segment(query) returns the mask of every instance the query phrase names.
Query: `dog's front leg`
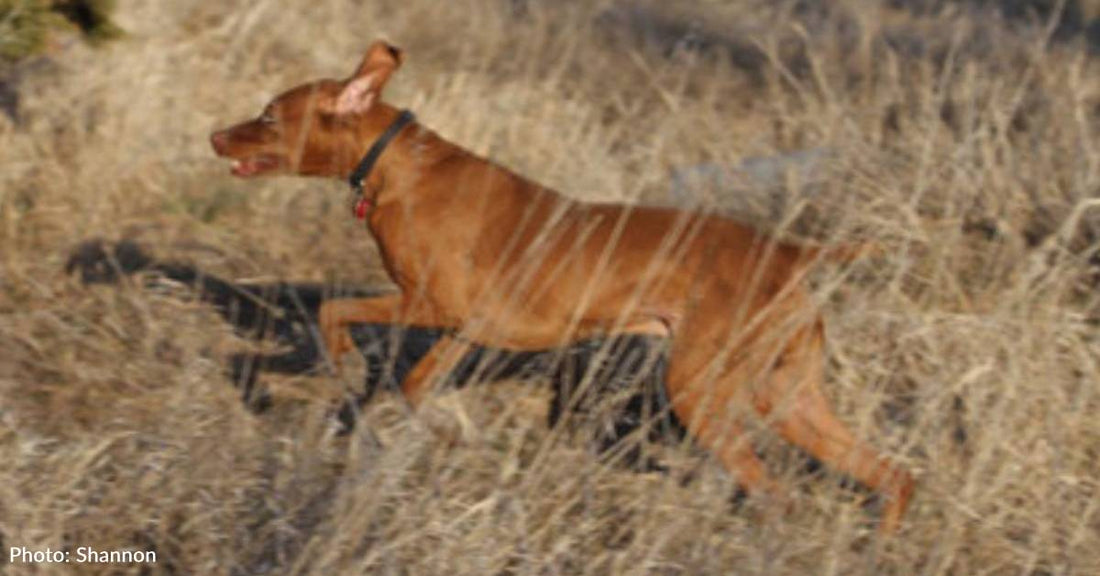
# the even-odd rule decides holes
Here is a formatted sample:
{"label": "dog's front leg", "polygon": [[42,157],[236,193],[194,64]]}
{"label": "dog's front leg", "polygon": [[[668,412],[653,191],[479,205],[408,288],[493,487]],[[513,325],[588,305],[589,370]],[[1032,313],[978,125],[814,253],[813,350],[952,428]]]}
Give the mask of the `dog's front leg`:
{"label": "dog's front leg", "polygon": [[330,359],[338,370],[341,365],[341,356],[355,348],[349,327],[354,324],[391,324],[396,323],[431,328],[442,328],[425,308],[411,306],[402,293],[369,298],[339,299],[323,301],[319,309],[319,325],[324,345]]}
{"label": "dog's front leg", "polygon": [[463,435],[462,428],[453,416],[449,416],[435,406],[420,408],[424,400],[444,383],[454,371],[459,363],[470,351],[474,346],[467,341],[460,340],[451,335],[444,335],[431,347],[426,355],[421,358],[409,373],[402,384],[402,393],[412,408],[417,413],[416,417],[436,435],[452,446],[460,442]]}
{"label": "dog's front leg", "polygon": [[428,352],[412,369],[402,384],[402,391],[405,398],[414,408],[418,407],[429,394],[454,371],[458,364],[470,351],[473,345],[469,341],[459,339],[451,335],[444,335],[432,346]]}

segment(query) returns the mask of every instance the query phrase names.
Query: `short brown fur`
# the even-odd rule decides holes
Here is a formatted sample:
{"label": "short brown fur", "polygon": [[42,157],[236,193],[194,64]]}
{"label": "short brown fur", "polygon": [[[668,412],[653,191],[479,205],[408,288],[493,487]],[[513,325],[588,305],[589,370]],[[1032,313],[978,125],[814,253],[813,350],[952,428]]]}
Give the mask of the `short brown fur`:
{"label": "short brown fur", "polygon": [[[390,144],[365,183],[363,195],[373,205],[367,219],[389,274],[401,291],[388,297],[329,301],[320,312],[326,350],[336,362],[352,347],[349,324],[395,322],[450,329],[402,383],[405,397],[416,406],[474,343],[496,348],[539,349],[612,332],[653,333],[671,338],[672,346],[666,388],[674,411],[699,443],[712,451],[747,490],[784,498],[743,436],[745,409],[755,410],[784,438],[885,496],[881,531],[895,532],[909,503],[914,483],[909,473],[858,440],[834,414],[823,394],[824,334],[822,318],[802,280],[809,265],[821,258],[857,258],[862,250],[811,248],[778,242],[746,226],[720,217],[665,208],[574,201],[467,151],[418,124],[412,124]],[[279,173],[345,178],[400,112],[381,101],[382,88],[401,62],[400,50],[376,41],[352,78],[308,83],[278,96],[260,117],[211,135],[216,153],[235,160],[234,173],[240,176]]]}

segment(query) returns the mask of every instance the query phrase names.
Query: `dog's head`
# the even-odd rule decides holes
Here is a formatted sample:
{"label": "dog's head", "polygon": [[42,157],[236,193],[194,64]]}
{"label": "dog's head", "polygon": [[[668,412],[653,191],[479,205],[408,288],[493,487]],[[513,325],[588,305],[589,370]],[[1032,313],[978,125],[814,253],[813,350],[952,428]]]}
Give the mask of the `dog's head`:
{"label": "dog's head", "polygon": [[257,117],[212,134],[211,143],[217,155],[233,160],[232,173],[243,178],[266,174],[291,174],[342,177],[348,175],[365,150],[363,134],[370,132],[380,132],[378,119],[371,118],[380,110],[381,93],[391,74],[401,66],[402,58],[401,50],[379,40],[370,47],[354,75],[345,80],[318,80],[291,89],[273,99]]}

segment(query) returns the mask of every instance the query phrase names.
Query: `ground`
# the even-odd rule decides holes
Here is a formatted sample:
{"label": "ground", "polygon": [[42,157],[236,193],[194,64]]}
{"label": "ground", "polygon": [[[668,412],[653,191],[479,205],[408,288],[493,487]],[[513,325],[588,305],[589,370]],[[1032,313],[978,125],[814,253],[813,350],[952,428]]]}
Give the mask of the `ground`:
{"label": "ground", "polygon": [[[47,56],[20,65],[18,117],[0,116],[0,513],[0,545],[33,549],[156,550],[157,564],[12,564],[6,573],[153,574],[857,574],[1087,574],[1100,564],[1100,348],[1097,343],[1100,230],[1100,74],[1087,46],[1044,25],[960,10],[916,13],[877,2],[587,2],[428,1],[122,2],[115,17],[124,37],[95,48],[61,40]],[[695,191],[707,206],[782,234],[828,243],[873,238],[885,247],[882,257],[848,268],[823,267],[813,278],[828,320],[828,394],[857,433],[914,471],[919,486],[901,534],[885,540],[874,533],[875,506],[837,477],[807,471],[803,458],[757,426],[753,440],[796,499],[792,513],[782,516],[760,500],[731,505],[735,482],[690,445],[668,448],[669,474],[633,474],[543,425],[544,391],[517,382],[450,395],[433,402],[438,411],[464,424],[461,442],[443,442],[390,396],[370,404],[356,435],[343,441],[327,435],[329,402],[357,383],[356,373],[271,379],[276,408],[258,417],[242,408],[222,366],[227,355],[244,344],[200,303],[133,285],[86,288],[61,272],[70,248],[89,237],[136,238],[162,255],[183,259],[230,278],[325,281],[339,287],[386,282],[370,237],[349,214],[344,183],[291,179],[235,181],[208,148],[209,131],[254,115],[273,94],[310,78],[348,76],[371,41],[381,36],[406,50],[407,63],[391,80],[387,96],[448,138],[576,198],[636,202],[688,202],[671,188],[673,172],[702,163],[734,167],[746,159],[824,150],[812,191],[795,180],[743,188],[743,194],[782,195],[782,210],[752,210],[737,188]]]}

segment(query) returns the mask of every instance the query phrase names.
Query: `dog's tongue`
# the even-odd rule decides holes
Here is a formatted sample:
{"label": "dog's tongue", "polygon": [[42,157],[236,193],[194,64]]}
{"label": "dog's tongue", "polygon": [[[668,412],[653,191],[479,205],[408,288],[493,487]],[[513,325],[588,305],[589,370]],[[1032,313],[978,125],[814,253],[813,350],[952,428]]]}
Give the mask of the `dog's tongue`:
{"label": "dog's tongue", "polygon": [[359,220],[365,220],[370,209],[371,205],[370,201],[364,197],[360,197],[356,203],[354,209],[354,215]]}

